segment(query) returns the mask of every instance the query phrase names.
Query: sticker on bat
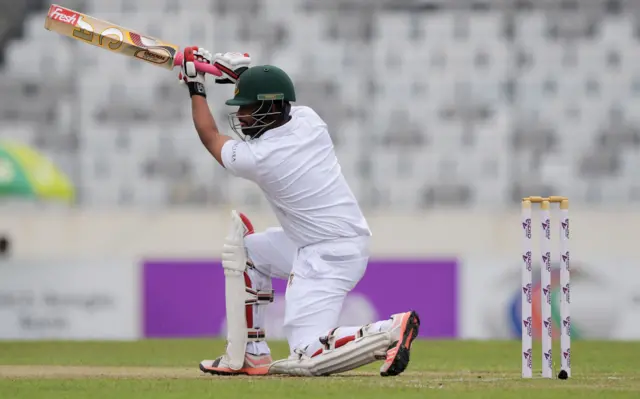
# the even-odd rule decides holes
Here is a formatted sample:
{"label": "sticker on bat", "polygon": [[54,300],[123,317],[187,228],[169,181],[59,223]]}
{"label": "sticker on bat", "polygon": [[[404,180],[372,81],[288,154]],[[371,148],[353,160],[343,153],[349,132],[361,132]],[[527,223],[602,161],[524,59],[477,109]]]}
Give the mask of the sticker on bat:
{"label": "sticker on bat", "polygon": [[102,33],[99,38],[99,43],[102,47],[105,39],[111,39],[107,46],[110,50],[115,50],[119,49],[122,45],[124,40],[124,36],[123,32],[119,29],[114,27],[106,28]]}
{"label": "sticker on bat", "polygon": [[[105,43],[108,49],[116,51],[122,46],[124,39],[124,33],[119,29],[114,27],[110,27],[105,29],[102,33],[98,34],[98,44],[104,47]],[[75,28],[72,35],[75,37],[92,43],[96,35],[94,27],[80,16],[78,19],[76,30]]]}
{"label": "sticker on bat", "polygon": [[156,64],[164,64],[171,61],[175,55],[176,49],[170,46],[164,45],[156,39],[138,34],[134,32],[128,32],[130,40],[137,46],[145,49],[143,50],[139,50],[134,54],[137,58]]}
{"label": "sticker on bat", "polygon": [[50,9],[49,17],[53,20],[67,24],[72,25],[76,25],[76,24],[80,17],[80,14],[70,10],[57,6]]}
{"label": "sticker on bat", "polygon": [[147,48],[161,45],[156,39],[149,37],[143,36],[137,33],[133,32],[129,32],[129,36],[132,42],[137,46]]}
{"label": "sticker on bat", "polygon": [[135,57],[152,63],[159,64],[163,64],[171,60],[171,55],[169,51],[165,48],[160,47],[156,47],[156,48],[140,50],[135,53]]}
{"label": "sticker on bat", "polygon": [[76,27],[73,31],[73,36],[79,39],[84,40],[88,42],[92,42],[94,37],[94,29],[92,25],[87,22],[80,15],[77,22]]}

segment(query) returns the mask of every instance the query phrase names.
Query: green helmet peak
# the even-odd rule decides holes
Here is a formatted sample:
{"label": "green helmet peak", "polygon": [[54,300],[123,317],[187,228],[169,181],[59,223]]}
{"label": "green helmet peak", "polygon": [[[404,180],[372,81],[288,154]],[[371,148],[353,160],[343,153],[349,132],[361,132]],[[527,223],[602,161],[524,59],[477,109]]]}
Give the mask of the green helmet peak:
{"label": "green helmet peak", "polygon": [[288,75],[280,68],[270,65],[261,65],[252,67],[243,72],[237,82],[235,87],[234,98],[226,101],[226,104],[230,106],[240,106],[253,104],[265,101],[282,101],[295,102],[296,98],[294,86],[292,81]]}

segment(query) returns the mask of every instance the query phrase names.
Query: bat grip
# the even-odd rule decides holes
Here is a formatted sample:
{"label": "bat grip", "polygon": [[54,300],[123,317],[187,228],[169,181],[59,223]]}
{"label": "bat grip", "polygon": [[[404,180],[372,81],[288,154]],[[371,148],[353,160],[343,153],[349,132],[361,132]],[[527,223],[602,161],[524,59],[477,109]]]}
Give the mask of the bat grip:
{"label": "bat grip", "polygon": [[[196,60],[196,68],[198,71],[217,76],[222,76],[222,73],[214,66],[210,64],[206,63],[198,62]],[[178,67],[182,65],[183,54],[179,51],[174,58],[174,67]]]}

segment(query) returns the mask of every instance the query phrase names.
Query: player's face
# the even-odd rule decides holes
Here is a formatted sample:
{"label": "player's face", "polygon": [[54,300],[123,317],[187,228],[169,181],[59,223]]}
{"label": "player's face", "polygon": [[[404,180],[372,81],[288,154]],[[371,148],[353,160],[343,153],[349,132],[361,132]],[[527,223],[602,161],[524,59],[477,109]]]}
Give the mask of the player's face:
{"label": "player's face", "polygon": [[255,104],[253,105],[249,105],[241,106],[238,110],[237,117],[240,123],[242,132],[245,135],[251,137],[257,134],[260,130],[256,126],[256,118],[252,115],[260,108],[260,104]]}
{"label": "player's face", "polygon": [[247,105],[239,107],[237,114],[237,118],[240,123],[241,129],[244,135],[252,137],[257,135],[270,127],[275,122],[275,118],[278,114],[275,110],[273,103],[262,102],[257,104]]}
{"label": "player's face", "polygon": [[246,127],[250,127],[254,125],[256,120],[252,115],[260,108],[260,104],[254,104],[248,105],[240,106],[238,110],[237,115],[243,129]]}

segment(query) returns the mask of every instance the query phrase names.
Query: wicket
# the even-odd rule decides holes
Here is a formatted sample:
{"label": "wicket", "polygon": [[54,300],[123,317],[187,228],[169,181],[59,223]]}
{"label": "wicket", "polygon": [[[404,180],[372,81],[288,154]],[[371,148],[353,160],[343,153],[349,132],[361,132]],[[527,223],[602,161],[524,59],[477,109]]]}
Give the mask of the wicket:
{"label": "wicket", "polygon": [[524,234],[521,302],[522,330],[522,378],[532,378],[532,358],[533,354],[532,313],[533,304],[532,297],[533,278],[532,267],[532,204],[540,204],[540,217],[541,233],[540,237],[541,267],[541,290],[540,305],[541,309],[542,373],[542,378],[553,378],[552,333],[553,322],[551,308],[551,204],[559,203],[560,221],[560,274],[559,278],[560,292],[560,314],[561,378],[571,377],[570,336],[571,323],[570,318],[570,282],[569,221],[568,212],[569,202],[566,197],[556,196],[544,197],[534,196],[521,199],[522,225]]}

